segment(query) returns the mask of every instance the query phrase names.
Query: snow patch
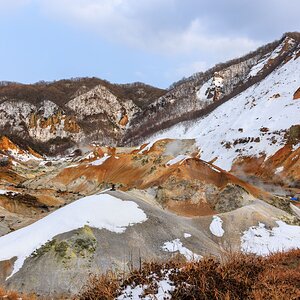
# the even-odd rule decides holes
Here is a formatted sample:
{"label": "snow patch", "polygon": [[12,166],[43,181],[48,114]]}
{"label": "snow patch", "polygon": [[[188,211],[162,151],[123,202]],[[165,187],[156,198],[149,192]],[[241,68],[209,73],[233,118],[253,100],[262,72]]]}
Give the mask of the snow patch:
{"label": "snow patch", "polygon": [[20,153],[18,150],[12,149],[8,151],[8,154],[12,156],[15,159],[24,162],[26,162],[30,160],[42,161],[44,159],[40,158],[39,158],[31,154],[24,152],[25,153]]}
{"label": "snow patch", "polygon": [[[149,142],[143,149],[138,152],[138,154],[143,154],[144,152],[148,152],[152,147],[156,141],[152,141],[154,142]],[[140,149],[140,148],[141,147],[137,148]]]}
{"label": "snow patch", "polygon": [[0,188],[0,195],[7,195],[8,193],[12,193],[12,195],[18,194],[18,192],[7,190],[1,190]]}
{"label": "snow patch", "polygon": [[224,231],[222,227],[223,221],[219,216],[213,216],[213,219],[209,227],[212,234],[218,237],[222,237],[224,235]]}
{"label": "snow patch", "polygon": [[300,143],[299,143],[295,145],[293,145],[292,149],[294,150],[292,151],[296,151],[300,146]]}
{"label": "snow patch", "polygon": [[197,261],[201,259],[202,257],[203,256],[194,253],[190,250],[188,248],[184,247],[180,239],[176,239],[172,241],[165,242],[162,248],[163,248],[164,251],[169,252],[177,252],[177,251],[181,254],[185,256],[185,258],[189,261]]}
{"label": "snow patch", "polygon": [[94,152],[90,152],[86,154],[79,160],[80,162],[84,160],[88,160],[94,158],[95,156]]}
{"label": "snow patch", "polygon": [[300,226],[289,225],[282,221],[276,221],[278,227],[274,227],[271,229],[266,228],[265,224],[261,223],[257,226],[253,226],[243,233],[243,235],[241,238],[241,250],[246,253],[252,253],[260,255],[268,255],[275,252],[287,251],[287,250],[300,248]]}
{"label": "snow patch", "polygon": [[80,165],[78,164],[72,164],[65,167],[66,168],[74,168]]}
{"label": "snow patch", "polygon": [[181,165],[186,159],[191,158],[190,156],[184,155],[179,155],[173,159],[169,160],[166,164],[168,166],[170,166],[176,164],[180,162]]}
{"label": "snow patch", "polygon": [[275,174],[281,173],[284,169],[284,168],[285,167],[281,166],[277,168],[276,167]]}
{"label": "snow patch", "polygon": [[48,118],[53,115],[58,111],[59,107],[53,102],[48,100],[44,100],[41,104],[41,106],[39,110],[39,113],[43,112],[43,116],[44,118]]}
{"label": "snow patch", "polygon": [[96,166],[102,165],[107,159],[111,157],[112,156],[110,156],[105,153],[103,157],[94,161],[89,164],[89,165]]}
{"label": "snow patch", "polygon": [[207,92],[210,87],[211,87],[212,83],[212,79],[209,80],[203,84],[199,90],[196,94],[198,100],[210,103],[213,102],[212,99],[208,99],[207,96]]}
{"label": "snow patch", "polygon": [[184,238],[190,238],[192,235],[188,233],[184,233]]}
{"label": "snow patch", "polygon": [[144,295],[145,291],[148,289],[148,285],[127,286],[122,292],[120,296],[116,299],[119,300],[138,300],[142,299],[147,300],[167,300],[171,299],[171,294],[170,294],[174,289],[174,284],[169,278],[169,276],[171,272],[171,270],[170,270],[164,275],[164,279],[160,280],[156,280],[157,274],[154,274],[149,277],[153,281],[151,282],[156,282],[158,289],[156,294],[146,295]]}

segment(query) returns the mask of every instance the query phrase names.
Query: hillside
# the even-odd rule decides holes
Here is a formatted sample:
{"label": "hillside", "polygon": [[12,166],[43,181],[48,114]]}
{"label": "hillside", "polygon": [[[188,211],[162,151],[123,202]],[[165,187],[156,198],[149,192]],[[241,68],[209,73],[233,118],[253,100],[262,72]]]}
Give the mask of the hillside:
{"label": "hillside", "polygon": [[136,266],[142,261],[163,261],[177,254],[185,260],[200,259],[205,256],[212,255],[219,258],[233,251],[263,255],[278,251],[300,248],[299,221],[294,211],[300,208],[290,204],[288,197],[279,197],[244,181],[208,162],[199,159],[195,140],[181,140],[167,139],[158,141],[150,146],[144,145],[137,148],[116,148],[93,145],[84,153],[76,152],[67,157],[42,158],[19,147],[6,138],[1,140],[0,217],[0,279],[0,284],[8,289],[54,297],[78,293],[90,273],[104,273],[111,269],[129,271],[131,265]]}
{"label": "hillside", "polygon": [[[166,91],[140,83],[119,85],[95,78],[84,78],[28,85],[4,82],[0,86],[0,287],[41,298],[60,299],[99,297],[106,291],[106,299],[184,299],[185,292],[197,299],[259,299],[276,295],[296,300],[300,288],[297,283],[300,242],[300,76],[300,33],[287,33],[279,40],[262,47],[243,57],[219,65],[174,84]],[[239,254],[226,263],[233,252]],[[250,277],[240,276],[240,272],[246,272]],[[285,255],[276,252],[291,251]]]}
{"label": "hillside", "polygon": [[62,80],[49,83],[45,82],[29,85],[14,83],[7,83],[0,85],[0,135],[5,134],[18,143],[26,140],[24,144],[29,145],[38,151],[45,154],[61,152],[79,143],[89,142],[95,140],[99,141],[103,144],[115,144],[120,139],[133,115],[163,94],[166,91],[140,83],[118,85],[96,78],[80,78],[69,80]]}
{"label": "hillside", "polygon": [[[295,51],[299,51],[300,36],[297,32],[296,34],[286,34],[278,41],[268,44],[245,56],[238,59],[232,60],[226,63],[217,65],[213,68],[203,73],[197,73],[184,81],[173,85],[172,89],[147,107],[144,111],[138,112],[131,123],[132,125],[126,133],[123,142],[127,144],[134,144],[138,141],[143,141],[145,137],[151,135],[160,130],[166,129],[173,125],[183,121],[192,120],[206,115],[222,104],[254,85],[260,82],[291,57]],[[292,76],[296,79],[296,73]]]}
{"label": "hillside", "polygon": [[[184,122],[178,124],[149,138],[148,141],[153,141],[165,138],[184,138],[195,139],[197,146],[200,150],[200,157],[204,160],[212,162],[221,168],[241,175],[257,175],[265,179],[273,178],[277,182],[288,184],[293,187],[299,187],[300,174],[299,169],[300,119],[299,120],[300,104],[297,94],[300,84],[300,78],[297,73],[300,68],[300,47],[298,46],[273,72],[259,82],[227,101],[205,117],[199,118],[194,121]],[[259,68],[263,69],[270,58],[264,58],[259,64],[252,68],[252,72],[259,72]]]}

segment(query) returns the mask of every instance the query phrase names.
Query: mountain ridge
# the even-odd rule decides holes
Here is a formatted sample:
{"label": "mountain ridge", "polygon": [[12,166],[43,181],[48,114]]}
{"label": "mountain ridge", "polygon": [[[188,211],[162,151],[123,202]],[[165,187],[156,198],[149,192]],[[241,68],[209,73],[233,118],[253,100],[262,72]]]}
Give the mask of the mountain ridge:
{"label": "mountain ridge", "polygon": [[[113,84],[105,80],[94,78],[78,78],[53,82],[41,82],[30,85],[4,82],[0,87],[0,135],[5,135],[17,143],[24,141],[32,148],[42,154],[55,154],[83,144],[94,142],[116,146],[127,145],[137,145],[153,134],[183,121],[196,119],[205,116],[227,101],[261,80],[270,74],[281,64],[290,57],[292,52],[299,47],[300,33],[287,33],[279,40],[268,44],[240,58],[234,59],[222,64],[219,64],[203,73],[197,73],[183,81],[176,82],[167,90],[159,89],[139,82],[130,84]],[[259,62],[269,56],[268,63],[264,63],[262,70],[251,71]]]}
{"label": "mountain ridge", "polygon": [[[210,72],[208,76],[185,83],[170,91],[159,91],[140,84],[120,86],[132,95],[137,95],[134,101],[117,95],[96,80],[94,87],[70,87],[70,97],[51,101],[38,92],[39,102],[3,100],[0,104],[0,120],[12,134],[0,139],[0,285],[7,289],[59,298],[64,294],[67,298],[78,293],[90,274],[103,274],[110,270],[122,270],[122,275],[141,264],[141,260],[157,262],[175,257],[182,260],[201,259],[207,255],[222,259],[233,251],[261,255],[300,247],[299,197],[300,193],[300,104],[298,94],[299,87],[300,51],[299,42],[291,37],[285,37],[265,52],[215,72]],[[33,151],[42,144],[41,155]],[[162,95],[151,99],[151,91]],[[121,139],[129,145],[119,147]],[[142,286],[141,293],[149,288]]]}

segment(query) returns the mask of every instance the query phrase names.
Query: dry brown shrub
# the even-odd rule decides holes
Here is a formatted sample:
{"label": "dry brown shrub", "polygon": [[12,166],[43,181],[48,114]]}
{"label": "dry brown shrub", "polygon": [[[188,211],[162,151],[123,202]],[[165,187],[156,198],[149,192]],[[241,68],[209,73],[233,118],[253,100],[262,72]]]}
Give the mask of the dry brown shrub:
{"label": "dry brown shrub", "polygon": [[15,291],[5,291],[4,289],[0,288],[0,300],[36,300],[39,298],[36,295],[32,294],[27,295],[21,294]]}
{"label": "dry brown shrub", "polygon": [[119,287],[119,281],[115,274],[111,272],[109,272],[105,275],[90,275],[89,279],[86,285],[85,285],[80,293],[73,299],[88,300],[109,300],[114,299],[117,295]]}
{"label": "dry brown shrub", "polygon": [[[207,257],[198,262],[184,262],[181,260],[175,260],[164,263],[153,262],[144,264],[139,270],[133,270],[126,275],[109,272],[104,275],[91,275],[88,281],[81,291],[73,300],[107,300],[114,299],[119,296],[120,292],[128,286],[135,287],[139,285],[148,287],[144,290],[144,296],[149,295],[156,295],[158,288],[158,281],[164,279],[168,272],[169,278],[174,284],[174,290],[171,294],[173,299],[178,300],[192,299],[207,300],[238,300],[250,299],[257,300],[265,300],[300,299],[300,249],[282,253],[274,254],[268,257],[260,257],[252,255],[238,254],[231,254],[225,257],[221,261],[214,257]],[[0,299],[14,300],[22,298],[22,300],[34,300],[39,298],[33,296],[18,295],[16,292],[7,292],[0,288]]]}
{"label": "dry brown shrub", "polygon": [[[112,279],[111,276],[93,277],[84,292],[80,294],[79,299],[85,300],[90,299],[112,299],[118,296],[118,292],[129,286],[134,287],[139,285],[148,286],[143,295],[155,295],[158,289],[157,280],[163,279],[168,270],[172,270],[169,279],[174,282],[174,290],[172,293],[172,299],[198,299],[209,300],[216,299],[220,300],[243,299],[252,299],[256,300],[265,299],[300,299],[300,250],[294,250],[284,253],[279,253],[266,257],[259,257],[254,255],[236,254],[230,254],[221,261],[213,257],[208,257],[198,262],[193,262],[171,261],[165,264],[157,263],[145,263],[141,269],[131,271],[124,280],[118,280],[115,274]],[[156,280],[152,280],[152,274],[156,274]]]}

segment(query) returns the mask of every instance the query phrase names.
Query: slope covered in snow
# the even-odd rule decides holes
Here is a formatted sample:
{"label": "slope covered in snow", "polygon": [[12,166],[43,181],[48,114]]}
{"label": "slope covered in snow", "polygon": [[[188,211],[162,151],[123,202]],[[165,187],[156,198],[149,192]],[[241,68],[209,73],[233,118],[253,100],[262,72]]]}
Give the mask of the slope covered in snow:
{"label": "slope covered in snow", "polygon": [[0,261],[7,260],[17,256],[11,276],[17,272],[22,266],[26,258],[28,257],[37,249],[57,235],[77,229],[87,225],[95,228],[108,230],[117,233],[121,233],[125,231],[127,227],[137,223],[144,222],[147,218],[146,214],[140,209],[136,203],[129,201],[123,201],[117,198],[107,194],[99,194],[82,198],[54,212],[42,219],[28,226],[8,234],[0,238]]}
{"label": "slope covered in snow", "polygon": [[291,249],[295,249],[300,248],[300,226],[295,226],[289,225],[282,221],[276,221],[278,227],[274,227],[271,229],[266,228],[265,224],[261,223],[260,222],[258,226],[254,226],[245,231],[241,239],[241,248],[243,252],[248,253],[253,253],[259,255],[268,255],[272,253],[277,252],[287,251]]}
{"label": "slope covered in snow", "polygon": [[284,138],[285,130],[287,130],[293,125],[300,123],[300,102],[293,99],[293,95],[300,85],[300,79],[299,74],[300,66],[299,49],[289,61],[283,64],[261,81],[220,106],[208,115],[191,123],[181,123],[174,126],[165,131],[152,136],[149,141],[165,138],[172,138],[181,139],[195,138],[203,160],[209,161],[216,159],[215,164],[226,170],[230,170],[233,162],[238,156],[256,156],[266,154],[267,157],[273,154],[285,144]]}

